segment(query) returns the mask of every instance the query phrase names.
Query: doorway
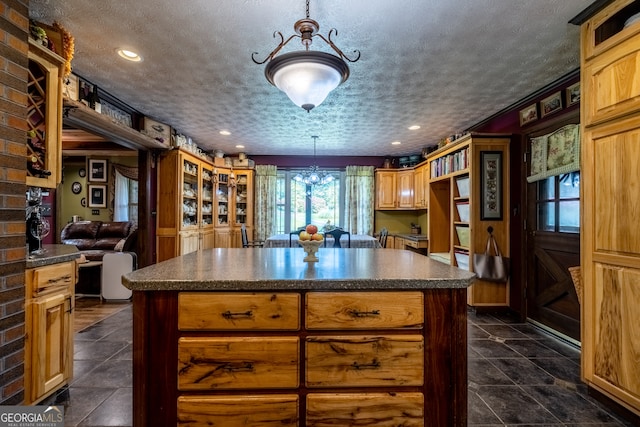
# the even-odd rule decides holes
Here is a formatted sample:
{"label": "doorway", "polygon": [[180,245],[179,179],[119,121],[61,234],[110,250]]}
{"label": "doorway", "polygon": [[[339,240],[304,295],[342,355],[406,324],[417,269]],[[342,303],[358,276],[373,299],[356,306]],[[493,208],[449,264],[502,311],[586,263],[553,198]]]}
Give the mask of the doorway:
{"label": "doorway", "polygon": [[[536,182],[526,184],[527,213],[526,218],[526,312],[528,320],[576,344],[580,343],[580,305],[570,273],[567,268],[580,265],[580,171],[548,177]],[[531,138],[549,133],[567,124],[578,123],[579,118],[575,115],[529,134],[525,140],[528,153]]]}

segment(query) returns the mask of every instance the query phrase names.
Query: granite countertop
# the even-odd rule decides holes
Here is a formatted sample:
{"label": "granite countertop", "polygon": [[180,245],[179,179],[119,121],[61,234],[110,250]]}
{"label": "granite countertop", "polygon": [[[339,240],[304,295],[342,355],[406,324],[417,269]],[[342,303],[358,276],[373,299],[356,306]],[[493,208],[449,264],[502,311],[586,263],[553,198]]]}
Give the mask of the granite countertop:
{"label": "granite countertop", "polygon": [[428,239],[427,235],[423,234],[404,234],[396,233],[391,235],[399,237],[405,239],[417,241],[427,241]]}
{"label": "granite countertop", "polygon": [[76,246],[60,244],[53,244],[51,245],[43,245],[42,247],[46,251],[41,255],[28,255],[26,262],[26,268],[29,269],[59,263],[70,261],[80,258],[81,255]]}
{"label": "granite countertop", "polygon": [[241,248],[227,249],[217,248],[199,251],[175,258],[131,272],[123,276],[122,283],[128,288],[135,291],[192,290],[269,290],[353,290],[453,288],[465,288],[472,284],[475,275],[467,271],[446,265],[410,251],[388,249],[320,248],[317,254],[319,261],[314,263],[303,262],[305,254],[302,248]]}

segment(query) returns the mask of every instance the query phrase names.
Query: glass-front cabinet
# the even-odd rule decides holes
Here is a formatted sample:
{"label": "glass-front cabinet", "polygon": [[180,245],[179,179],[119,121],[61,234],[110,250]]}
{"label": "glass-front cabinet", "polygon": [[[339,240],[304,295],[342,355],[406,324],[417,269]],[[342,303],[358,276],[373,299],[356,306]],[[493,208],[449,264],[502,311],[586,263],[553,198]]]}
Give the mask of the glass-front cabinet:
{"label": "glass-front cabinet", "polygon": [[217,210],[215,222],[215,247],[242,247],[240,227],[245,224],[250,240],[253,232],[253,170],[243,170],[223,169],[217,168],[216,193],[216,206]]}
{"label": "glass-front cabinet", "polygon": [[223,211],[218,205],[219,199],[217,195],[218,188],[217,181],[217,173],[212,164],[204,159],[190,153],[176,149],[163,154],[160,158],[158,172],[157,261],[160,261],[202,249],[213,248],[215,244],[214,227],[219,217],[218,213]]}

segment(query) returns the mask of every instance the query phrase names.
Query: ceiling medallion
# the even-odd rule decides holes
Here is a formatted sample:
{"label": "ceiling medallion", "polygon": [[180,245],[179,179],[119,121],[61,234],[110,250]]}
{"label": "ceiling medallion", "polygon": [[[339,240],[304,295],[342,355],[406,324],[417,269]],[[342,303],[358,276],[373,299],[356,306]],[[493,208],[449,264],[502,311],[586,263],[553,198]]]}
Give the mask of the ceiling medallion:
{"label": "ceiling medallion", "polygon": [[[307,185],[322,185],[327,184],[331,182],[335,179],[333,175],[325,171],[320,170],[319,166],[315,165],[311,165],[308,169],[301,172],[294,176],[294,180],[301,182]],[[311,136],[314,140],[314,164],[316,159],[316,140],[320,137],[316,136]]]}
{"label": "ceiling medallion", "polygon": [[[309,0],[306,0],[306,18],[297,21],[294,25],[295,34],[291,35],[286,41],[279,31],[274,32],[274,39],[278,34],[281,40],[278,46],[262,61],[257,61],[254,56],[258,53],[253,51],[252,60],[259,65],[269,61],[265,69],[265,75],[268,81],[287,94],[291,101],[308,112],[323,102],[331,91],[348,79],[350,72],[346,60],[353,63],[360,59],[360,52],[356,50],[357,56],[353,59],[348,57],[330,40],[333,33],[337,34],[337,29],[331,29],[327,38],[318,33],[319,23],[309,18]],[[276,54],[293,38],[300,38],[305,50],[287,53],[275,58]],[[338,55],[309,50],[313,37],[318,37],[330,46]]]}

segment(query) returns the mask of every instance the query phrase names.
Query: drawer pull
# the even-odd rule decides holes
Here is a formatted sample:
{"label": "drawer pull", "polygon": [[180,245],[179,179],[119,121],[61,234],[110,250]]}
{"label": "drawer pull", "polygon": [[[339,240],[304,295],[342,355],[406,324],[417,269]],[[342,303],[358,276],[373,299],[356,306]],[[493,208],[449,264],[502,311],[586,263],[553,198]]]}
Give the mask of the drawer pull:
{"label": "drawer pull", "polygon": [[252,372],[254,371],[254,367],[252,363],[250,362],[245,362],[243,363],[238,363],[236,364],[232,363],[228,363],[219,367],[222,369],[231,372]]}
{"label": "drawer pull", "polygon": [[63,281],[67,282],[71,279],[71,275],[67,275],[69,274],[56,278],[49,279],[48,282],[50,284],[54,284],[58,282]]}
{"label": "drawer pull", "polygon": [[372,363],[368,364],[360,364],[357,362],[353,362],[352,366],[351,367],[356,370],[373,369],[377,369],[381,367],[380,362],[373,358]]}
{"label": "drawer pull", "polygon": [[367,311],[349,310],[348,314],[352,317],[357,318],[368,317],[372,317],[379,316],[380,314],[380,310]]}
{"label": "drawer pull", "polygon": [[245,312],[239,312],[235,313],[228,311],[222,313],[222,317],[226,319],[241,318],[239,317],[253,318],[253,314],[251,310],[249,310]]}

